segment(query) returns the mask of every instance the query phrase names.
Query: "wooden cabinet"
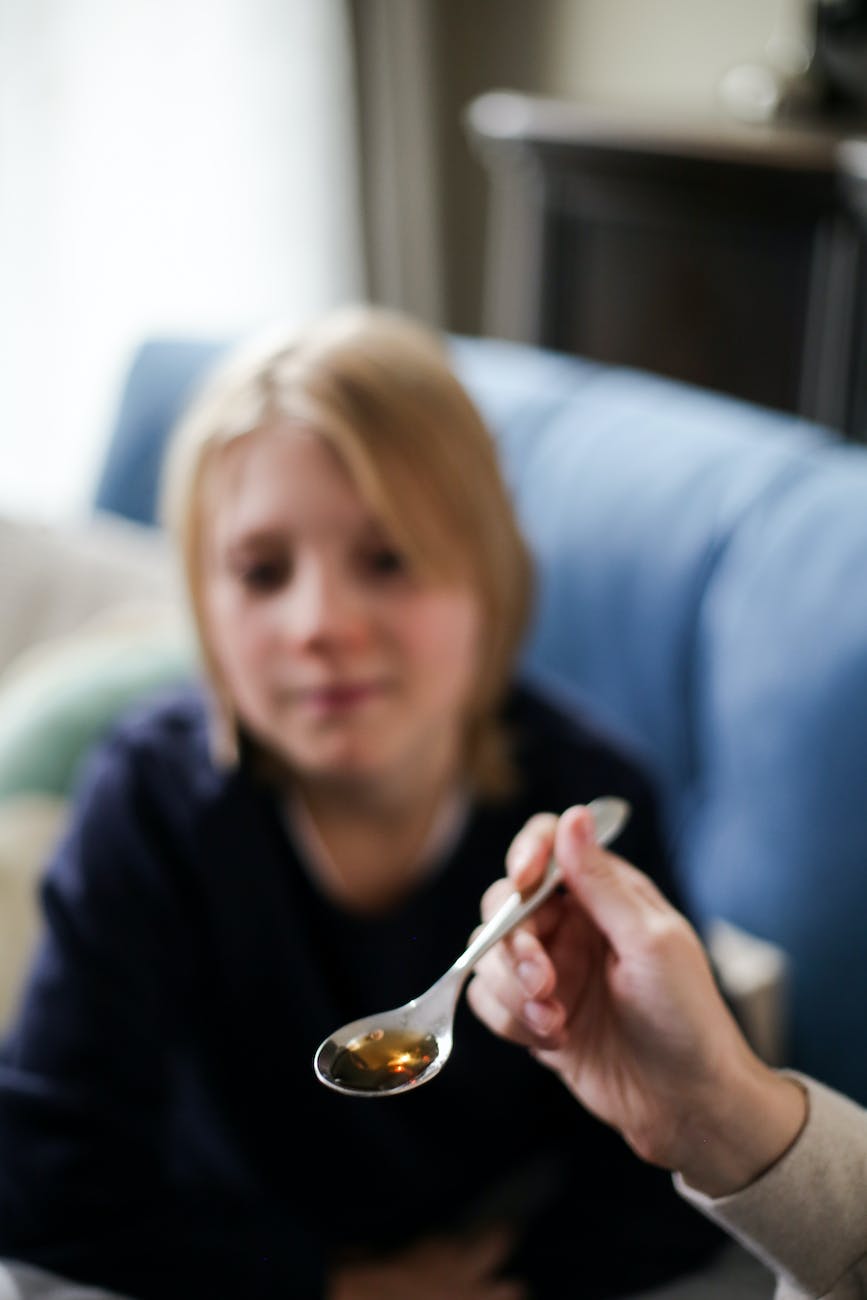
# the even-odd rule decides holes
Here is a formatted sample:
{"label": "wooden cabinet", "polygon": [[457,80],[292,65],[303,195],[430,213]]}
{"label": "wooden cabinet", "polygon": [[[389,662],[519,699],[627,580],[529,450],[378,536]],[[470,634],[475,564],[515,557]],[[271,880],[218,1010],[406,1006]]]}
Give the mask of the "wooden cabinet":
{"label": "wooden cabinet", "polygon": [[861,440],[867,433],[867,375],[864,338],[865,238],[867,166],[851,131],[828,125],[749,125],[727,120],[676,120],[507,93],[490,93],[472,101],[465,116],[469,137],[488,174],[489,198],[483,332],[665,374],[819,420]]}

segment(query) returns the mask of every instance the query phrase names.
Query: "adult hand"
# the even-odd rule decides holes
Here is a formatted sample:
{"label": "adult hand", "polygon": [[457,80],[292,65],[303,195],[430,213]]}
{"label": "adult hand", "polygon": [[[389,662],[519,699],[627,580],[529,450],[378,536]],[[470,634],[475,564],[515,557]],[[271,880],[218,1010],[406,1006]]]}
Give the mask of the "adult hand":
{"label": "adult hand", "polygon": [[486,919],[511,889],[528,890],[536,885],[553,850],[567,885],[481,960],[466,993],[473,1010],[494,1033],[529,1047],[543,1064],[556,1071],[584,1106],[617,1129],[642,1158],[681,1173],[689,1184],[714,1196],[733,1191],[753,1180],[791,1144],[804,1122],[807,1101],[798,1083],[769,1069],[750,1049],[718,991],[704,948],[689,921],[670,905],[647,876],[595,843],[592,813],[578,806],[557,817],[544,813],[530,820],[513,842],[507,858],[508,879],[497,882],[485,894],[481,912]]}
{"label": "adult hand", "polygon": [[529,1291],[522,1281],[497,1277],[513,1245],[512,1233],[507,1227],[495,1227],[469,1237],[441,1237],[426,1239],[396,1254],[383,1258],[345,1264],[336,1270],[327,1293],[328,1300],[406,1300],[410,1296],[415,1300],[529,1300]]}

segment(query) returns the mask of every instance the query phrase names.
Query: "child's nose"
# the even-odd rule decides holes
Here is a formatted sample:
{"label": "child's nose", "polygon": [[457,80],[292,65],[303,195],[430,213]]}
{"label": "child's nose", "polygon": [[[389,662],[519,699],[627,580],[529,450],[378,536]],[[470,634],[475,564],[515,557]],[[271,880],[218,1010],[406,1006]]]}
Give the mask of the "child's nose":
{"label": "child's nose", "polygon": [[335,567],[321,564],[308,564],[298,572],[283,604],[283,617],[286,632],[301,645],[312,643],[342,640],[357,635],[365,623],[364,605],[359,592],[348,576]]}

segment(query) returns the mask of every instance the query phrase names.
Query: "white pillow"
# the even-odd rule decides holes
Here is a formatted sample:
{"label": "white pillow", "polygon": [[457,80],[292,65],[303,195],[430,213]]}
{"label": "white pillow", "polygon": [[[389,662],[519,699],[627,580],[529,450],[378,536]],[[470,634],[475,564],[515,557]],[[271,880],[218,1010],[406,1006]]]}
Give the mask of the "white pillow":
{"label": "white pillow", "polygon": [[74,523],[53,525],[0,516],[0,674],[27,646],[73,629],[95,613],[120,600],[161,598],[179,602],[179,587],[168,539],[162,531],[106,513],[98,513]]}

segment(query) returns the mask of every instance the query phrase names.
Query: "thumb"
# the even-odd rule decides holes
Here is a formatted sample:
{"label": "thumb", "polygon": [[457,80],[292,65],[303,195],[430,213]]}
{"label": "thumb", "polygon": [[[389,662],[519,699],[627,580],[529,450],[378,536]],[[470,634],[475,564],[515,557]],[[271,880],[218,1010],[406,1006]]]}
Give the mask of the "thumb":
{"label": "thumb", "polygon": [[592,814],[585,806],[573,806],[560,817],[556,834],[554,852],[569,890],[618,954],[626,952],[647,932],[647,927],[661,913],[674,911],[649,878],[629,863],[602,848],[595,840],[595,827]]}

